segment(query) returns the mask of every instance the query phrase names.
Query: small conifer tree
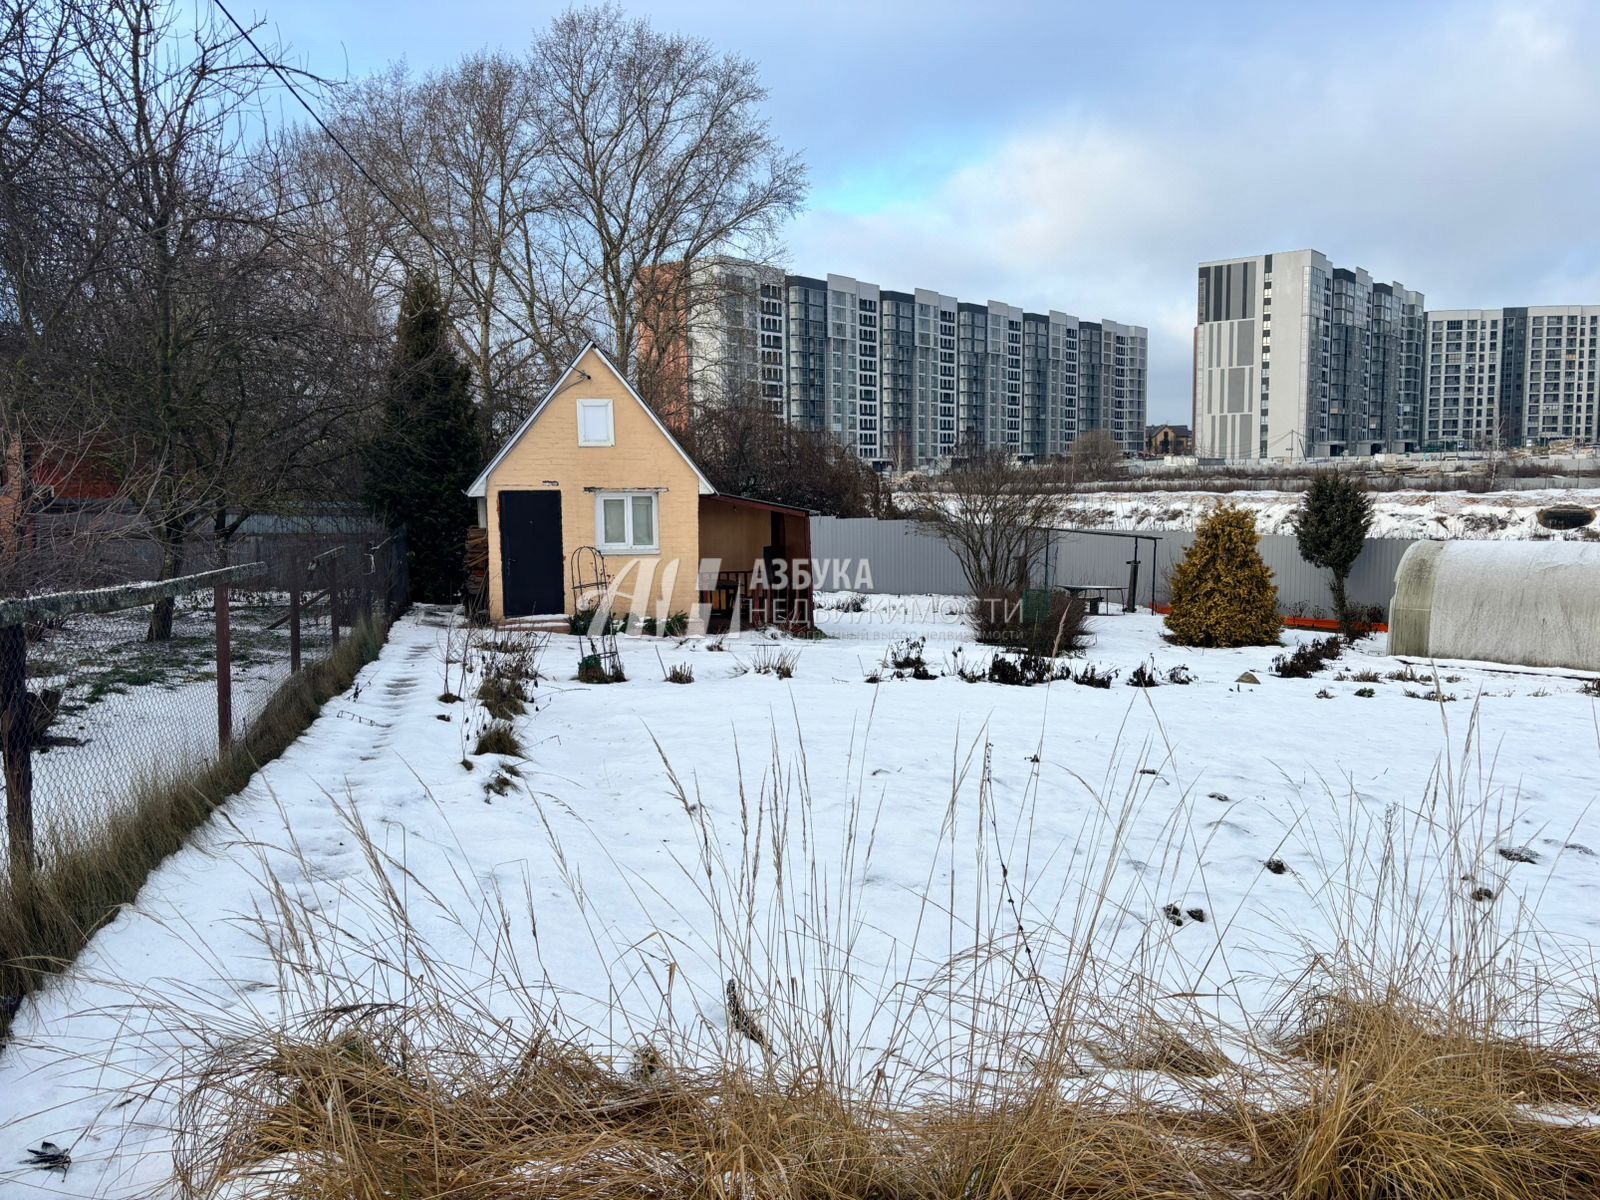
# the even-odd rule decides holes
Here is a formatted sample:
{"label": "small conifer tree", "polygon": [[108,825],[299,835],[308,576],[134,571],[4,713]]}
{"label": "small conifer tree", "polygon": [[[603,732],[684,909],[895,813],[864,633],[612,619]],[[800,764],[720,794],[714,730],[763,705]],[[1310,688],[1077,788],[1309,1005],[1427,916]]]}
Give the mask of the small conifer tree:
{"label": "small conifer tree", "polygon": [[1282,628],[1277,608],[1278,596],[1272,575],[1259,553],[1254,517],[1242,508],[1223,503],[1200,523],[1193,543],[1171,574],[1171,607],[1165,623],[1173,638],[1179,644],[1202,647],[1225,647],[1274,644]]}
{"label": "small conifer tree", "polygon": [[1328,570],[1336,617],[1347,640],[1355,633],[1346,590],[1348,576],[1364,545],[1373,517],[1371,501],[1360,480],[1327,472],[1314,478],[1292,518],[1300,554],[1307,563]]}
{"label": "small conifer tree", "polygon": [[385,397],[382,426],[367,452],[367,500],[377,516],[406,533],[412,595],[421,601],[448,602],[459,599],[464,580],[464,549],[467,528],[474,522],[473,503],[464,493],[477,474],[480,456],[477,411],[470,392],[470,371],[453,347],[436,282],[418,273],[407,280],[398,319],[395,351]]}

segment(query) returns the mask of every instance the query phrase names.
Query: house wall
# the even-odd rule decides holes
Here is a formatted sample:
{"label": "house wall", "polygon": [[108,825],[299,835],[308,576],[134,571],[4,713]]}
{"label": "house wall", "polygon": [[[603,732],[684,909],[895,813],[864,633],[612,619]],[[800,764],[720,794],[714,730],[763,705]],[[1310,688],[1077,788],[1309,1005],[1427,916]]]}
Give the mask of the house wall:
{"label": "house wall", "polygon": [[705,559],[721,559],[721,570],[748,570],[761,559],[764,548],[772,543],[772,514],[765,510],[756,510],[718,503],[713,498],[707,498],[701,503],[700,554]]}
{"label": "house wall", "polygon": [[[669,613],[690,611],[696,599],[699,558],[699,482],[692,468],[599,355],[590,350],[577,364],[589,380],[574,375],[487,478],[490,608],[492,620],[504,618],[503,585],[498,517],[500,492],[510,490],[560,490],[562,498],[562,537],[565,609],[573,612],[571,556],[575,548],[597,544],[595,490],[631,491],[658,489],[659,553],[647,555],[607,555],[606,566],[613,579],[628,570],[616,608],[627,610],[638,580],[650,575],[650,608],[664,600]],[[615,444],[604,448],[578,445],[577,400],[598,398],[612,399]]]}

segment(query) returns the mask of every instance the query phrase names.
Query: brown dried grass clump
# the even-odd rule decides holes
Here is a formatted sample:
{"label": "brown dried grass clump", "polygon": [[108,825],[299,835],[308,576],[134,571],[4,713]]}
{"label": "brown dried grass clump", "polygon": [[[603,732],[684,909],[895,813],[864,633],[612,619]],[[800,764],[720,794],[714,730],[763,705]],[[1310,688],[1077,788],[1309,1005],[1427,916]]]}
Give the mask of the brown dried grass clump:
{"label": "brown dried grass clump", "polygon": [[[775,1064],[696,1071],[670,1067],[653,1047],[635,1052],[628,1070],[542,1031],[522,1035],[433,1012],[425,1020],[379,1007],[355,1015],[343,1010],[320,1031],[233,1048],[189,1100],[178,1174],[191,1194],[210,1197],[248,1178],[253,1195],[292,1198],[630,1198],[772,1197],[776,1200],[1053,1200],[1057,1197],[1282,1200],[1455,1200],[1462,1197],[1569,1200],[1600,1194],[1600,1130],[1538,1118],[1526,1082],[1570,1098],[1589,1093],[1594,1078],[1532,1046],[1444,1035],[1405,1009],[1340,1002],[1291,1040],[1275,1083],[1228,1080],[1150,1100],[1105,1081],[1078,1088],[1048,1068],[1018,1091],[962,1088],[913,1103],[854,1095],[809,1072]],[[418,1041],[422,1025],[444,1040]]]}
{"label": "brown dried grass clump", "polygon": [[1522,1105],[1600,1107],[1600,1046],[1591,1039],[1567,1036],[1554,1045],[1483,1030],[1480,1022],[1417,1004],[1400,995],[1368,999],[1335,995],[1314,997],[1301,1024],[1286,1046],[1295,1055],[1328,1068],[1364,1063],[1382,1051],[1402,1052],[1410,1065],[1425,1064],[1429,1074],[1469,1081],[1473,1087]]}
{"label": "brown dried grass clump", "polygon": [[903,1192],[880,1148],[827,1090],[804,1083],[759,1085],[737,1075],[700,1077],[665,1069],[657,1055],[648,1070],[612,1071],[585,1050],[542,1035],[496,1037],[456,1028],[471,1044],[423,1047],[379,1012],[316,1038],[265,1042],[248,1052],[239,1049],[190,1097],[185,1128],[215,1132],[185,1139],[178,1157],[180,1181],[196,1195],[212,1195],[241,1179],[254,1179],[261,1195],[289,1197],[494,1197],[527,1195],[605,1197],[737,1195],[886,1196]]}
{"label": "brown dried grass clump", "polygon": [[518,679],[492,673],[487,675],[480,684],[476,695],[491,717],[500,721],[507,721],[526,712],[526,691],[522,682]]}
{"label": "brown dried grass clump", "polygon": [[[186,842],[228,798],[243,789],[260,767],[280,756],[317,717],[326,701],[349,688],[362,666],[376,658],[387,635],[388,623],[363,618],[327,657],[307,664],[274,693],[246,731],[215,759],[178,764],[144,779],[120,804],[90,818],[48,821],[39,833],[39,866],[30,869],[0,858],[0,998],[22,999],[65,968],[103,924],[132,902],[152,871]],[[0,1045],[4,1045],[12,1013],[11,1007],[0,1002]]]}
{"label": "brown dried grass clump", "polygon": [[509,722],[499,721],[492,721],[481,730],[475,742],[472,753],[476,755],[497,755],[515,757],[523,755],[523,747],[514,728]]}
{"label": "brown dried grass clump", "polygon": [[1035,1200],[1064,1196],[1129,1197],[1200,1195],[1194,1138],[1183,1144],[1149,1114],[1038,1096],[978,1109],[963,1105],[901,1109],[847,1097],[809,1074],[692,1073],[659,1069],[650,1077],[608,1069],[581,1049],[535,1035],[508,1058],[509,1045],[426,1049],[360,1021],[334,1035],[238,1051],[191,1099],[185,1129],[220,1129],[214,1137],[190,1137],[179,1153],[179,1179],[193,1195],[217,1195],[248,1178],[254,1195],[289,1198],[502,1197],[638,1198],[771,1197],[792,1200],[933,1200],[974,1196]]}
{"label": "brown dried grass clump", "polygon": [[[1584,1017],[1582,985],[1556,985],[1551,961],[1519,974],[1507,966],[1505,932],[1453,887],[1450,953],[1440,957],[1436,928],[1391,890],[1346,900],[1339,943],[1302,976],[1282,982],[1273,1014],[1228,1022],[1159,981],[1160,959],[1107,958],[1094,948],[1096,923],[1124,902],[1095,892],[1065,930],[1005,915],[913,987],[852,957],[852,914],[800,864],[816,843],[810,795],[799,781],[739,795],[740,844],[731,852],[670,769],[667,774],[696,836],[695,874],[716,923],[715,964],[695,983],[674,957],[662,991],[695,990],[691,1022],[662,1021],[647,1043],[623,1050],[609,1023],[628,1028],[628,1009],[614,998],[600,1011],[607,1033],[563,1015],[559,991],[527,977],[509,932],[515,919],[499,898],[459,926],[493,976],[461,968],[463,944],[432,947],[408,914],[402,866],[373,844],[351,809],[347,821],[378,875],[364,919],[354,899],[308,908],[291,888],[275,888],[276,920],[262,923],[278,963],[317,995],[312,1018],[221,1039],[178,1115],[177,1172],[187,1195],[319,1200],[521,1200],[1520,1200],[1586,1200],[1600,1194],[1600,1054]],[[929,1032],[855,1044],[838,998],[854,985],[903,1032],[927,1014]],[[1468,854],[1460,811],[1447,805],[1441,873],[1457,883]],[[1376,861],[1401,864],[1438,822],[1411,832],[1389,823]],[[1004,858],[990,880],[1002,914],[1032,910]],[[1372,936],[1366,901],[1406,934],[1393,944]],[[1529,1023],[1545,993],[1560,999],[1565,1022]],[[853,814],[847,846],[871,845],[873,826]],[[987,752],[977,780],[979,810],[991,803]],[[1114,833],[1097,850],[1121,853]]]}

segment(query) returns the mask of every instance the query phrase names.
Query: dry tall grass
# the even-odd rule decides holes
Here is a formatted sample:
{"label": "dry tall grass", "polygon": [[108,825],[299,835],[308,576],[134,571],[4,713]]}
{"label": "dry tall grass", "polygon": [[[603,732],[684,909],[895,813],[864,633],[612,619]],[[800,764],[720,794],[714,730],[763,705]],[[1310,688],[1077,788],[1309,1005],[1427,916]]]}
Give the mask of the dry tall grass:
{"label": "dry tall grass", "polygon": [[[97,929],[133,900],[151,872],[192,834],[226,798],[242,789],[260,766],[276,758],[309,726],[327,700],[348,688],[361,666],[375,659],[387,633],[385,625],[363,618],[327,658],[306,666],[273,695],[246,733],[215,761],[174,765],[146,779],[127,801],[99,813],[54,814],[39,832],[39,867],[20,870],[14,863],[0,863],[0,996],[24,997],[73,960]],[[0,1044],[4,1043],[12,1013],[0,1010]]]}
{"label": "dry tall grass", "polygon": [[[876,919],[861,888],[889,814],[858,772],[837,828],[820,818],[804,761],[784,763],[775,748],[756,788],[709,805],[666,769],[688,828],[684,874],[708,916],[703,944],[669,938],[652,968],[624,967],[612,918],[628,897],[588,895],[550,812],[542,812],[556,869],[575,894],[597,958],[614,972],[608,995],[579,997],[542,974],[533,896],[484,895],[481,912],[460,912],[369,839],[353,803],[344,810],[371,869],[367,888],[325,904],[273,883],[260,929],[298,1014],[287,1022],[203,1030],[213,1052],[176,1119],[178,1177],[186,1195],[296,1198],[659,1200],[1189,1200],[1575,1200],[1600,1194],[1600,1055],[1581,963],[1541,955],[1529,913],[1473,903],[1461,877],[1491,869],[1493,838],[1510,823],[1467,730],[1466,746],[1416,806],[1362,826],[1357,802],[1316,895],[1338,939],[1310,949],[1303,974],[1271,982],[1275,1002],[1254,1009],[1227,988],[1208,998],[1175,990],[1162,921],[1127,924],[1152,898],[1112,881],[1136,820],[1157,805],[1141,768],[1167,762],[1167,747],[1146,747],[1090,791],[1069,888],[1042,892],[1031,816],[1040,800],[1037,769],[1016,828],[1004,824],[982,737],[957,758],[914,928],[900,929],[893,957],[865,949]],[[1195,880],[1206,836],[1174,811],[1158,874]],[[664,919],[668,898],[647,891],[630,899]],[[713,808],[737,814],[737,831],[712,819]],[[965,885],[949,867],[970,855]]]}

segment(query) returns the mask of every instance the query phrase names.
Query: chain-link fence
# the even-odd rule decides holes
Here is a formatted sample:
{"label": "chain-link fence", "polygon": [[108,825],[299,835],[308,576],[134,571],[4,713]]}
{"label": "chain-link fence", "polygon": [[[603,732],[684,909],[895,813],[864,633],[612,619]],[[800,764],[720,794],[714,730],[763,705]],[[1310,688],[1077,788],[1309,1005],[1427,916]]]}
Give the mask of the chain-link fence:
{"label": "chain-link fence", "polygon": [[270,563],[248,563],[167,581],[0,601],[0,750],[7,817],[5,841],[10,852],[43,844],[37,832],[61,821],[87,826],[133,798],[146,783],[167,779],[212,762],[229,742],[242,737],[295,672],[327,658],[365,616],[392,617],[408,594],[402,541],[343,540],[313,554],[286,553]]}

